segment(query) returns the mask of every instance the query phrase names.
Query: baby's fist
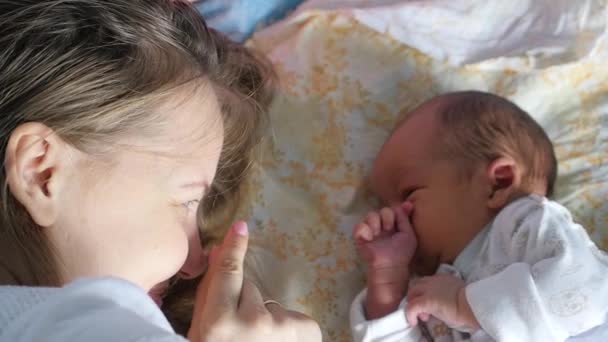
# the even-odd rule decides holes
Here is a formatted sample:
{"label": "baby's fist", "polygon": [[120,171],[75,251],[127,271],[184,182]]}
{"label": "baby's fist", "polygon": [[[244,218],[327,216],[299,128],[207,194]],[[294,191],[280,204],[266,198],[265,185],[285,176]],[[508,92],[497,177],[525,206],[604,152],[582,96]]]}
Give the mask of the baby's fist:
{"label": "baby's fist", "polygon": [[412,203],[406,202],[402,207],[384,208],[377,212],[370,212],[364,221],[356,226],[354,230],[353,235],[362,258],[367,262],[370,267],[386,267],[396,265],[409,265],[417,246],[417,240],[411,225],[409,217],[412,211]]}
{"label": "baby's fist", "polygon": [[418,324],[419,319],[426,321],[431,316],[435,317],[451,327],[475,330],[479,329],[479,324],[471,309],[465,294],[465,285],[464,281],[457,277],[445,274],[440,274],[435,276],[420,278],[409,290],[407,296],[407,309],[406,316],[409,323],[414,326]]}

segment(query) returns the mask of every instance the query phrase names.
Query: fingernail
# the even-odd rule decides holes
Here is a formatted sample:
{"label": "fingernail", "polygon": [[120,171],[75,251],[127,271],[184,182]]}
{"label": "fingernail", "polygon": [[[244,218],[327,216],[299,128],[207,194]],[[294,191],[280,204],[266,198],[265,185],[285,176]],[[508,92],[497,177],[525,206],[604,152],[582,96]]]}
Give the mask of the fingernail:
{"label": "fingernail", "polygon": [[236,223],[233,228],[235,233],[238,235],[243,236],[248,236],[248,227],[246,223],[242,221],[240,221]]}

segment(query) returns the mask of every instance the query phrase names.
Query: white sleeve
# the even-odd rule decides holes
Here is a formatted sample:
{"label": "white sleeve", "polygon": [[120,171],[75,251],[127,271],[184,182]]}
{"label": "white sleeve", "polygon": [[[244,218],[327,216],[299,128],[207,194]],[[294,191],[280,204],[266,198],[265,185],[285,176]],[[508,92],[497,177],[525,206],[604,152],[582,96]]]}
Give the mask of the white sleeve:
{"label": "white sleeve", "polygon": [[574,223],[567,209],[554,202],[526,199],[517,202],[500,213],[495,220],[488,241],[490,250],[500,250],[508,256],[507,267],[492,276],[470,284],[466,287],[466,295],[470,305],[483,330],[496,340],[503,341],[560,341],[588,330],[602,323],[608,308],[608,264],[606,257],[595,247],[582,227]]}
{"label": "white sleeve", "polygon": [[49,342],[81,341],[96,342],[114,341],[129,342],[187,342],[184,338],[174,333],[163,314],[145,292],[134,285],[118,279],[80,280],[63,288],[54,290],[54,294],[14,319],[6,330],[0,332],[1,341],[26,342],[42,341]]}
{"label": "white sleeve", "polygon": [[374,320],[367,320],[365,313],[364,304],[368,289],[364,289],[354,300],[351,306],[350,319],[351,330],[353,342],[413,342],[424,341],[421,333],[418,327],[411,327],[406,320],[405,311],[406,300],[405,297],[396,311],[384,317]]}

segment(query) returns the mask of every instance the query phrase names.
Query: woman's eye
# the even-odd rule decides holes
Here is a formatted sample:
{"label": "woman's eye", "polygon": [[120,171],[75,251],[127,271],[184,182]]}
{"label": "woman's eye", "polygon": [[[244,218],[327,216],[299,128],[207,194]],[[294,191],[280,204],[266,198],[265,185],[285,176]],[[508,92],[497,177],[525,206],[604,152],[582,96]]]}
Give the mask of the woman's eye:
{"label": "woman's eye", "polygon": [[186,208],[190,210],[193,209],[197,209],[199,204],[200,204],[200,200],[189,200],[191,201],[184,202],[182,205]]}

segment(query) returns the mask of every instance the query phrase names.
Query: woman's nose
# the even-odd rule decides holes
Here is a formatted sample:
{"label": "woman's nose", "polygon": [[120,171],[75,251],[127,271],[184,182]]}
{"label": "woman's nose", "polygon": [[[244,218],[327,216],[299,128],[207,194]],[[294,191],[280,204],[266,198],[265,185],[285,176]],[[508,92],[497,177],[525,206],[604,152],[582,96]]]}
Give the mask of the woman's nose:
{"label": "woman's nose", "polygon": [[208,256],[203,250],[199,237],[198,233],[189,239],[189,249],[188,256],[184,264],[180,270],[179,273],[180,278],[185,279],[192,279],[197,277],[201,275],[205,270],[207,266]]}

